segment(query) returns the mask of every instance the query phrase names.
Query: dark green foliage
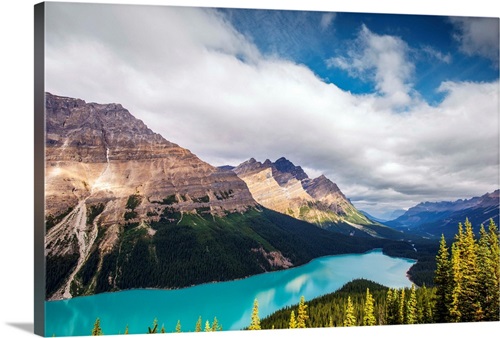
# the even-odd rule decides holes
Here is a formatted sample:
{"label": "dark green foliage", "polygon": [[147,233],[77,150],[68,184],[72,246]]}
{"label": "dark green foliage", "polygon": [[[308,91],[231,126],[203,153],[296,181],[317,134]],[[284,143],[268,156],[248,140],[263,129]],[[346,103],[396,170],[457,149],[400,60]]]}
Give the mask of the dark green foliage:
{"label": "dark green foliage", "polygon": [[87,224],[93,224],[94,221],[97,216],[102,213],[105,207],[105,205],[101,203],[100,203],[96,205],[91,205],[87,207]]}
{"label": "dark green foliage", "polygon": [[84,287],[88,286],[91,281],[93,277],[96,273],[98,268],[99,260],[99,253],[97,249],[94,249],[90,254],[87,259],[85,263],[79,271],[78,276],[81,280],[81,282]]}
{"label": "dark green foliage", "polygon": [[108,254],[104,255],[101,269],[98,274],[96,282],[95,293],[99,293],[114,290],[113,284],[110,284],[109,279],[113,277],[116,269],[116,265],[118,254],[118,249],[116,248]]}
{"label": "dark green foliage", "polygon": [[476,241],[471,222],[466,218],[465,227],[459,222],[457,233],[451,247],[451,255],[449,255],[443,239],[440,251],[436,258],[438,266],[436,274],[436,282],[438,286],[437,309],[436,316],[439,321],[456,322],[496,321],[500,320],[499,307],[499,259],[498,231],[493,220],[490,221],[489,233],[481,226],[479,233],[480,238]]}
{"label": "dark green foliage", "polygon": [[[361,325],[364,305],[365,301],[367,288],[369,288],[374,300],[375,317],[379,323],[379,307],[385,304],[386,287],[374,282],[362,279],[349,282],[340,289],[335,292],[322,296],[306,302],[309,317],[306,321],[306,327],[330,327],[330,320],[334,326],[343,326],[344,322],[344,314],[347,301],[350,296],[354,309],[354,315],[356,319],[357,325]],[[299,304],[281,309],[261,320],[261,325],[262,329],[270,329],[274,326],[275,329],[285,329],[289,327],[290,323],[291,312],[298,313]]]}
{"label": "dark green foliage", "polygon": [[126,208],[127,209],[124,214],[124,219],[127,221],[135,218],[139,215],[135,212],[135,208],[141,203],[142,199],[143,198],[139,195],[130,195],[127,201]]}
{"label": "dark green foliage", "polygon": [[158,326],[158,322],[156,318],[155,318],[153,322],[153,323],[152,327],[148,327],[148,332],[146,333],[152,334],[157,333]]}
{"label": "dark green foliage", "polygon": [[156,203],[164,205],[172,205],[176,203],[177,203],[177,199],[175,193],[164,198],[163,199],[161,202],[154,202],[152,203]]}
{"label": "dark green foliage", "polygon": [[102,268],[97,275],[96,293],[110,290],[146,287],[156,287],[179,288],[214,281],[223,281],[236,279],[281,268],[271,266],[261,251],[279,251],[295,265],[300,265],[308,262],[314,258],[326,255],[348,253],[361,253],[381,246],[387,241],[378,239],[366,239],[340,235],[319,228],[310,224],[267,209],[257,210],[250,210],[245,213],[233,213],[223,217],[182,213],[170,207],[165,207],[159,222],[151,222],[150,227],[156,231],[154,235],[148,234],[147,229],[126,225],[120,237],[120,244],[104,257]]}
{"label": "dark green foliage", "polygon": [[126,205],[126,209],[129,209],[134,210],[141,202],[142,201],[142,197],[140,195],[134,194],[136,195],[130,195],[127,201]]}
{"label": "dark green foliage", "polygon": [[128,221],[129,220],[133,219],[137,217],[137,212],[133,211],[126,211],[124,214],[124,219]]}
{"label": "dark green foliage", "polygon": [[78,261],[79,257],[78,253],[62,256],[48,256],[46,259],[46,287],[47,297],[49,297],[62,286],[66,278],[75,267]]}
{"label": "dark green foliage", "polygon": [[56,216],[51,215],[47,215],[46,218],[45,227],[46,225],[46,231],[47,231],[51,228],[57,224],[62,221],[62,219],[68,215],[73,209],[74,208],[68,207],[65,211]]}

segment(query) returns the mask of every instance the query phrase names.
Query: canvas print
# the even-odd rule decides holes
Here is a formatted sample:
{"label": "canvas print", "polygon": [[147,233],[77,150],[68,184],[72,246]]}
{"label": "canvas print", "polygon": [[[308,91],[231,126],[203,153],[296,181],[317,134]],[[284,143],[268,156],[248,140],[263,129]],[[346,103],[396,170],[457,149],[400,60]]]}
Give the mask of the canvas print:
{"label": "canvas print", "polygon": [[47,2],[35,6],[35,63],[36,175],[35,190],[41,200],[35,222],[35,330],[38,335],[50,337],[316,328],[358,326],[499,321],[499,18],[251,9]]}

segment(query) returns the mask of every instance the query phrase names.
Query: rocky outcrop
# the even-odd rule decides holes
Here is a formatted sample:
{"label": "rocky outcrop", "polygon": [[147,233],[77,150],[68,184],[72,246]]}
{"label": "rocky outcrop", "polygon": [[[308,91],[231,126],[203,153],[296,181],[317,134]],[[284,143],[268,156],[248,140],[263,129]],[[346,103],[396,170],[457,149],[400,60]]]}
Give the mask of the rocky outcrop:
{"label": "rocky outcrop", "polygon": [[74,208],[83,198],[94,203],[105,202],[120,199],[122,204],[106,210],[105,222],[122,224],[123,220],[115,208],[125,209],[127,199],[132,195],[141,195],[141,202],[136,211],[142,220],[147,218],[147,212],[158,208],[159,203],[168,198],[172,200],[170,206],[189,213],[200,207],[209,207],[212,214],[222,214],[226,212],[242,211],[255,204],[244,183],[232,172],[220,170],[202,161],[188,150],[168,141],[158,134],[154,133],[119,104],[105,104],[87,103],[83,100],[61,97],[46,93],[46,213],[55,217],[69,208]]}
{"label": "rocky outcrop", "polygon": [[[268,159],[262,163],[252,158],[242,163],[232,170],[245,181],[252,195],[257,202],[268,208],[317,225],[331,230],[353,235],[357,234],[378,237],[377,227],[383,227],[373,222],[356,209],[340,190],[336,184],[323,175],[311,180],[300,166],[296,166],[283,157],[273,162]],[[376,226],[370,229],[364,226]]]}

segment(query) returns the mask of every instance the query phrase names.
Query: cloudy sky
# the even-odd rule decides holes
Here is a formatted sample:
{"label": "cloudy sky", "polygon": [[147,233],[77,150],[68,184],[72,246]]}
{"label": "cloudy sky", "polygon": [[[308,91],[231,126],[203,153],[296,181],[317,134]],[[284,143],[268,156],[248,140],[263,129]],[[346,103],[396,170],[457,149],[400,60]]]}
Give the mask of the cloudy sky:
{"label": "cloudy sky", "polygon": [[303,167],[311,178],[324,174],[337,184],[357,207],[378,216],[396,209],[410,207],[422,201],[453,200],[481,195],[499,188],[499,19],[431,16],[336,13],[329,12],[199,8],[63,3],[47,2],[46,7],[46,90],[54,94],[81,98],[88,102],[119,103],[165,138],[186,148],[213,165],[236,165],[250,157],[275,160],[282,156]]}

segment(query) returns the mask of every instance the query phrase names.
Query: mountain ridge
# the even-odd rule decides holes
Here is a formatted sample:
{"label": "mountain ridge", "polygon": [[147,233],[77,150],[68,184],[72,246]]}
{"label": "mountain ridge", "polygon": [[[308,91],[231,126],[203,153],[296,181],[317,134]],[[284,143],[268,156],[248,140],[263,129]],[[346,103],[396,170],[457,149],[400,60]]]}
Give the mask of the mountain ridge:
{"label": "mountain ridge", "polygon": [[422,202],[408,209],[404,214],[393,220],[383,223],[394,228],[428,237],[438,237],[442,234],[450,238],[454,236],[458,223],[464,223],[466,218],[470,220],[477,234],[481,225],[487,226],[491,218],[498,224],[499,216],[499,189],[495,191],[467,199],[459,199],[454,201],[426,202]]}
{"label": "mountain ridge", "polygon": [[[263,272],[284,269],[305,263],[319,256],[344,253],[358,253],[384,246],[385,241],[374,238],[355,238],[323,230],[314,225],[268,209],[260,205],[252,196],[245,182],[233,172],[211,166],[189,151],[155,133],[119,104],[100,104],[46,93],[45,196],[45,224],[46,299],[53,300],[133,288],[179,288],[203,283],[236,279]],[[291,176],[298,188],[301,183]]]}
{"label": "mountain ridge", "polygon": [[330,180],[324,175],[311,179],[300,166],[296,166],[283,156],[273,162],[267,158],[263,163],[251,158],[232,169],[247,185],[253,197],[259,204],[276,211],[317,225],[322,228],[347,235],[389,238],[401,238],[401,233],[369,219],[356,209],[335,183]]}

